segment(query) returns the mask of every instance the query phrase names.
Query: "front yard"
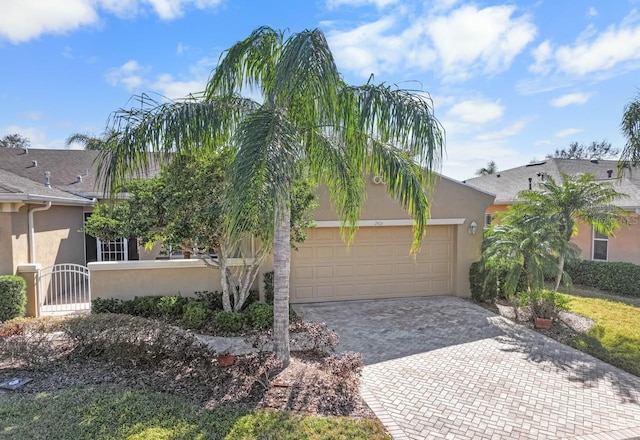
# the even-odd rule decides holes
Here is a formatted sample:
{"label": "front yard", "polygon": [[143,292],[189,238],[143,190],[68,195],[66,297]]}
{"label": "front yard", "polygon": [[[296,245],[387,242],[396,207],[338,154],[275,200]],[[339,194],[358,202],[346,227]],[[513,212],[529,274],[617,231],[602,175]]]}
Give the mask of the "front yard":
{"label": "front yard", "polygon": [[[17,390],[0,395],[0,437],[10,439],[259,439],[334,439],[389,439],[384,428],[361,399],[358,391],[361,360],[359,354],[332,355],[326,345],[293,354],[290,366],[283,370],[269,351],[237,356],[234,366],[224,368],[218,362],[216,352],[190,332],[165,322],[121,314],[99,314],[62,320],[44,319],[17,319],[0,325],[0,383],[18,377],[33,380]],[[297,322],[292,330],[331,341],[322,326]]]}

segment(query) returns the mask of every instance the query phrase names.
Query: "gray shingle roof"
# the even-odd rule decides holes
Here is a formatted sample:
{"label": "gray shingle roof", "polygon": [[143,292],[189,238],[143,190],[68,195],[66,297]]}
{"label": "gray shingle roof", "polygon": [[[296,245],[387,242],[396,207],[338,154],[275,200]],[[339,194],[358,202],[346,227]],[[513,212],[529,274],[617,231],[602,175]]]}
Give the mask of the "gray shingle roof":
{"label": "gray shingle roof", "polygon": [[[97,166],[96,159],[100,152],[88,150],[36,149],[30,148],[26,154],[23,149],[11,148],[0,148],[0,168],[35,182],[45,184],[44,172],[50,172],[50,182],[52,187],[74,194],[91,198],[103,198],[101,185],[97,181]],[[155,166],[150,172],[153,177],[160,169]],[[78,181],[78,176],[81,176],[81,181]]]}
{"label": "gray shingle roof", "polygon": [[87,198],[76,195],[54,188],[47,187],[42,183],[38,183],[5,170],[0,169],[0,201],[20,201],[24,202],[35,201],[52,201],[58,204],[89,205],[93,204],[93,201]]}
{"label": "gray shingle roof", "polygon": [[[599,181],[608,182],[612,184],[616,190],[629,196],[619,201],[618,206],[629,209],[640,208],[640,169],[636,168],[626,172],[621,181],[617,180],[617,160],[599,160],[595,161],[576,159],[558,159],[554,158],[507,170],[500,171],[494,174],[472,178],[465,181],[468,185],[496,194],[495,205],[510,204],[517,201],[517,195],[520,191],[529,189],[529,179],[531,179],[531,188],[535,190],[542,179],[550,176],[557,182],[561,182],[561,174],[565,173],[574,176],[580,174],[594,174]],[[611,178],[607,172],[611,170]]]}

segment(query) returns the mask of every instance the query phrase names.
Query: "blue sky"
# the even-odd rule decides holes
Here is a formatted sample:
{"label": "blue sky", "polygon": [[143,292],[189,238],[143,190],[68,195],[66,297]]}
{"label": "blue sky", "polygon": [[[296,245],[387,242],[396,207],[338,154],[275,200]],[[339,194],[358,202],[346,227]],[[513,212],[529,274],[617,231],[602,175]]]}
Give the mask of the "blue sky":
{"label": "blue sky", "polygon": [[149,91],[174,99],[202,89],[221,52],[262,24],[294,32],[317,27],[325,31],[341,72],[349,83],[361,84],[373,73],[376,81],[429,92],[433,99],[436,114],[447,131],[447,151],[442,170],[445,175],[461,180],[472,176],[476,170],[494,159],[500,170],[522,165],[575,141],[587,143],[604,139],[621,148],[625,141],[618,128],[625,105],[638,94],[640,83],[640,0],[531,0],[491,1],[437,0],[427,1],[369,0],[246,1],[234,0],[0,0],[0,135],[18,132],[30,138],[34,148],[65,148],[65,138],[76,132],[101,135],[111,112],[128,104],[131,95]]}

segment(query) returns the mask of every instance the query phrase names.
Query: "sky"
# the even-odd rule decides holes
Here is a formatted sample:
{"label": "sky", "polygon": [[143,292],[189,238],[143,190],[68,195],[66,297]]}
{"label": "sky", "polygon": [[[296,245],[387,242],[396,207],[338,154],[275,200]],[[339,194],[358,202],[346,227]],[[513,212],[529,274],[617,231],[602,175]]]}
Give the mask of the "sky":
{"label": "sky", "polygon": [[374,81],[429,94],[433,100],[435,115],[446,130],[446,152],[442,161],[442,174],[463,181],[493,159],[501,170],[523,165],[575,142],[588,143],[605,139],[620,149],[626,143],[619,127],[625,105],[640,94],[640,0],[537,0],[483,1],[449,0],[301,0],[293,1],[203,0],[0,0],[0,136],[17,132],[29,138],[34,148],[68,148],[64,141],[74,133],[102,135],[112,112],[131,105],[134,94],[147,93],[175,100],[201,91],[223,51],[262,25],[291,32],[319,28],[325,33],[343,78],[350,84],[363,84],[374,74]]}

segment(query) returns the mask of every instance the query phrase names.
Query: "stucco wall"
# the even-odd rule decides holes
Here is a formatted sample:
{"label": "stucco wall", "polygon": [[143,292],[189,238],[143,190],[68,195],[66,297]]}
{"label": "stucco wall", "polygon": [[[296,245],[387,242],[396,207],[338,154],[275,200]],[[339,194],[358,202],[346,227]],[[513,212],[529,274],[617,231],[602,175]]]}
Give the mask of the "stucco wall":
{"label": "stucco wall", "polygon": [[35,260],[44,268],[55,264],[66,263],[84,264],[84,234],[78,231],[83,227],[83,207],[52,206],[48,211],[34,212],[35,236]]}
{"label": "stucco wall", "polygon": [[[493,203],[494,197],[452,180],[445,178],[440,178],[431,199],[431,219],[435,221],[446,219],[465,219],[463,224],[454,226],[454,274],[453,285],[457,296],[466,297],[470,296],[468,273],[471,263],[479,259],[482,239],[482,229],[484,225],[484,213]],[[399,202],[394,199],[387,193],[385,185],[377,185],[367,178],[367,198],[364,204],[360,220],[383,220],[406,219],[410,218]],[[339,219],[331,204],[328,191],[324,188],[319,188],[319,205],[314,214],[315,221],[334,221]],[[469,224],[474,220],[479,227],[475,235],[470,235],[468,231]],[[427,226],[427,234],[430,232]]]}
{"label": "stucco wall", "polygon": [[0,275],[14,274],[13,251],[12,226],[12,217],[13,213],[8,212],[4,213],[0,213]]}

